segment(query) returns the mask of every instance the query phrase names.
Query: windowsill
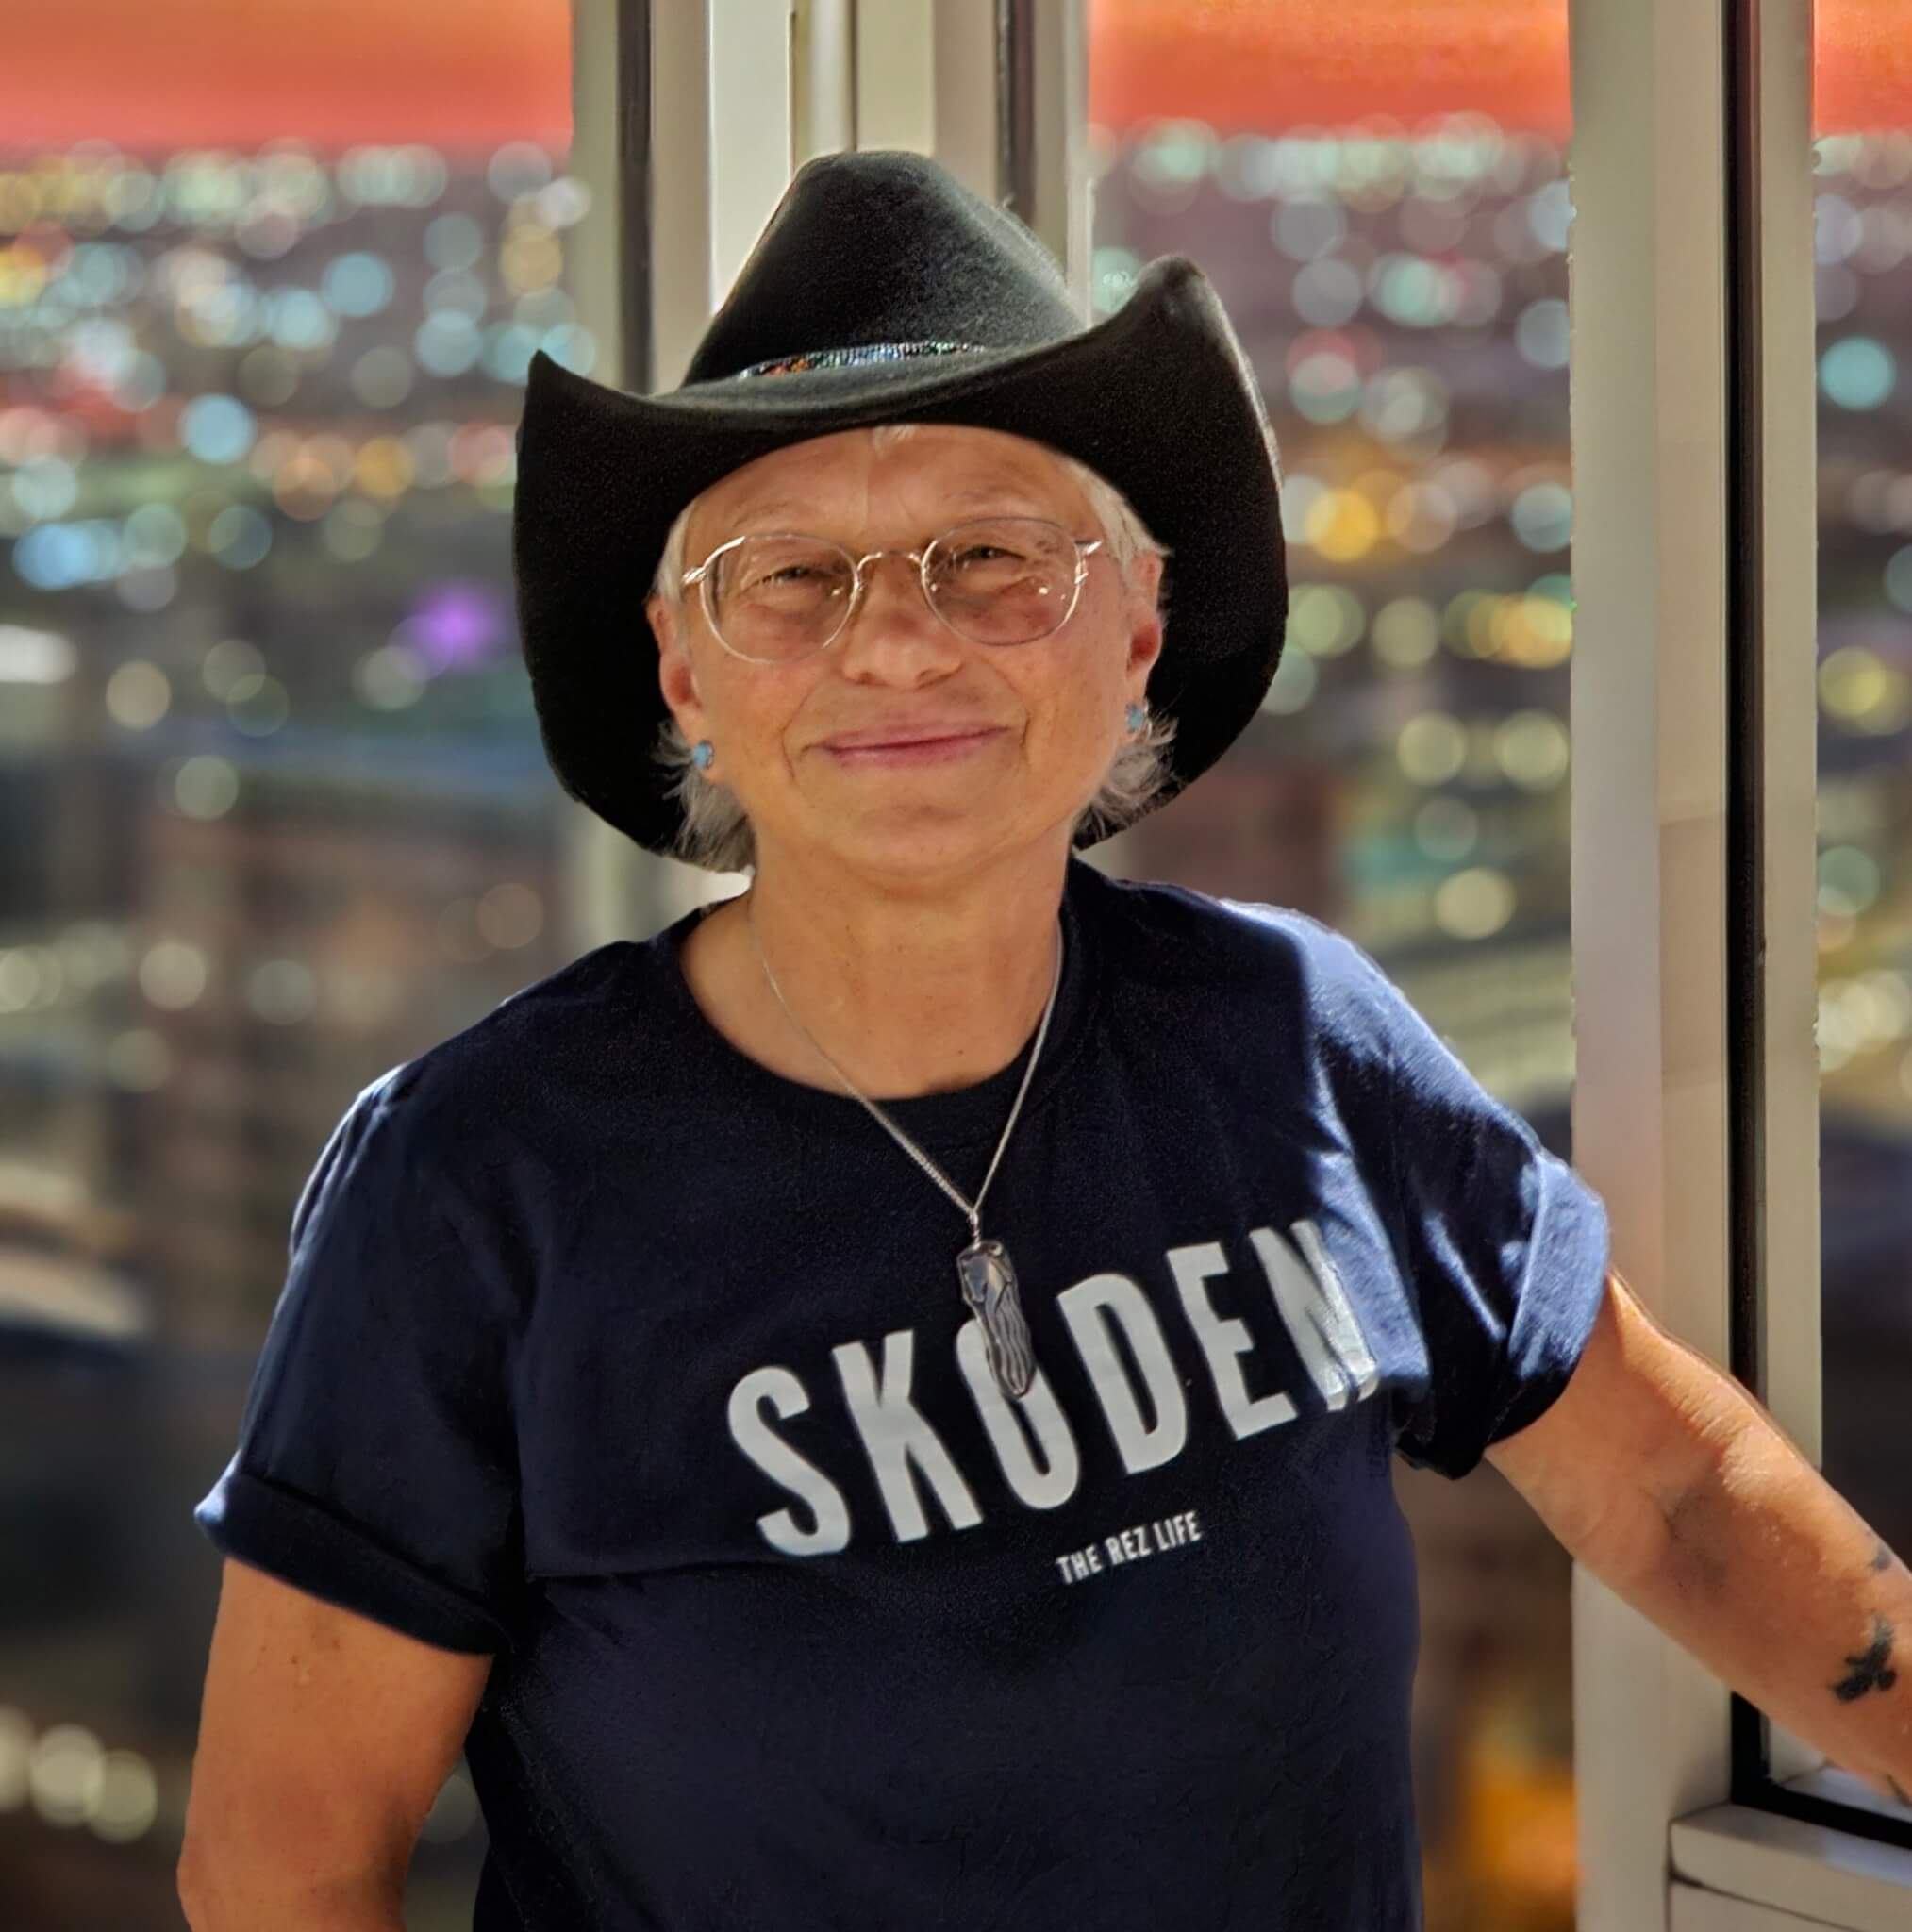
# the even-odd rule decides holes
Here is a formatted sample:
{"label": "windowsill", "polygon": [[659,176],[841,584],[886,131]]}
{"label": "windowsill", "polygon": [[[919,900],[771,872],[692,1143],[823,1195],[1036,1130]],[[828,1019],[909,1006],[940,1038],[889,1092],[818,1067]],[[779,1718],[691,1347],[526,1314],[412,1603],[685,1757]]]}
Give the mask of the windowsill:
{"label": "windowsill", "polygon": [[[1722,1900],[1746,1901],[1745,1932],[1795,1923],[1767,1914],[1791,1913],[1802,1926],[1838,1928],[1838,1932],[1897,1932],[1912,1922],[1912,1851],[1830,1827],[1723,1803],[1672,1821],[1669,1841],[1673,1881],[1670,1924],[1674,1930],[1738,1927],[1743,1922],[1717,1909]],[[1827,1767],[1786,1781],[1787,1790],[1904,1822],[1908,1813],[1847,1774]],[[1714,1896],[1701,1911],[1698,1899],[1681,1897],[1690,1887]]]}

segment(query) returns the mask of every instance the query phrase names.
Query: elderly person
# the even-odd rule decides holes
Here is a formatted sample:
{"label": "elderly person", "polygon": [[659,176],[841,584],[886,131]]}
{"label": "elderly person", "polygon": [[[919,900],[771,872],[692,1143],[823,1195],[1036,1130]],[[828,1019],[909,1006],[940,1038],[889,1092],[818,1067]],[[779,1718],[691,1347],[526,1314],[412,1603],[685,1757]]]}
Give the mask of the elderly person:
{"label": "elderly person", "polygon": [[365,1089],[332,1134],[293,1213],[290,1267],[230,1464],[196,1514],[227,1562],[182,1883],[194,1926],[391,1926],[419,1822],[462,1750],[490,1833],[474,1923],[486,1931],[1262,1927],[1408,1932],[1422,1922],[1408,1732],[1418,1630],[1413,1549],[1389,1480],[1393,1452],[1457,1477],[1559,1397],[1602,1309],[1608,1230],[1601,1199],[1475,1084],[1358,947],[1302,912],[1108,877],[1075,855],[1212,765],[1255,715],[1279,659],[1287,606],[1273,447],[1247,363],[1201,272],[1175,257],[1152,264],[1122,310],[1086,328],[1028,231],[916,155],[833,155],[800,171],[675,392],[634,398],[535,362],[523,432],[515,552],[525,648],[546,748],[565,790],[646,847],[751,881],[651,938],[599,946]]}

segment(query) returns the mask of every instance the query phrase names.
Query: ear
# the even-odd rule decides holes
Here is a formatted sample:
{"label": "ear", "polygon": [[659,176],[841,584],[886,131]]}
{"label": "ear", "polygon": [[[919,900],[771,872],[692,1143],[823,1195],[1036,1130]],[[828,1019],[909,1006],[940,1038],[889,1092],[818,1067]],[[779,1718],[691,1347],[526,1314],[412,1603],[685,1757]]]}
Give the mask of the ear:
{"label": "ear", "polygon": [[693,742],[703,733],[701,706],[694,669],[690,663],[681,608],[656,592],[646,598],[644,608],[659,655],[659,690],[688,738]]}
{"label": "ear", "polygon": [[1137,594],[1152,610],[1158,605],[1160,585],[1165,560],[1161,554],[1154,552],[1140,552],[1133,559],[1130,566],[1130,575]]}
{"label": "ear", "polygon": [[647,621],[660,654],[670,649],[676,641],[678,611],[660,593],[653,591],[645,598],[644,608]]}
{"label": "ear", "polygon": [[1164,621],[1157,604],[1163,559],[1156,553],[1143,553],[1136,558],[1131,566],[1135,589],[1130,629],[1129,668],[1147,670],[1160,655],[1164,636]]}

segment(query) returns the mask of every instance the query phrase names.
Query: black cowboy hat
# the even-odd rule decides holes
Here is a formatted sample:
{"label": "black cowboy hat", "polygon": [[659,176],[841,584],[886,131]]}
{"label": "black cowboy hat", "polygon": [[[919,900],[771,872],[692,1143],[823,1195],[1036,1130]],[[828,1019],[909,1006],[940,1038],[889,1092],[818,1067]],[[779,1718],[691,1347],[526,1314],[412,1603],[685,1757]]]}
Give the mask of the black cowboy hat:
{"label": "black cowboy hat", "polygon": [[672,523],[692,498],[741,465],[792,442],[877,422],[939,422],[996,429],[1046,444],[1085,463],[1121,490],[1171,556],[1163,573],[1167,620],[1148,702],[1177,720],[1160,807],[1217,760],[1255,714],[1279,663],[1289,609],[1275,444],[1253,373],[1208,279],[1190,259],[1168,255],[1148,264],[1122,308],[1085,327],[1056,261],[1023,224],[919,153],[866,150],[826,154],[798,169],[673,391],[638,396],[589,380],[540,351],[531,358],[518,445],[512,546],[521,634],[544,748],[563,790],[644,847],[667,855],[683,819],[672,774],[650,755],[668,714],[643,607]]}

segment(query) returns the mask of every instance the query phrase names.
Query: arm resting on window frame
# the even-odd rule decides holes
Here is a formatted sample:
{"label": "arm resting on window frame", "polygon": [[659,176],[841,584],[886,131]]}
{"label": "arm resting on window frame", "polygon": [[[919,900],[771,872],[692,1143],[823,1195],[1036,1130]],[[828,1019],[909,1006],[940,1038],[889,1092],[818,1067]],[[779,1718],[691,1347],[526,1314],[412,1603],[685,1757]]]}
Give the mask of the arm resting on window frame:
{"label": "arm resting on window frame", "polygon": [[1816,1470],[1745,1386],[1655,1322],[1614,1272],[1594,1329],[1567,1387],[1539,1419],[1486,1452],[1575,1558],[1734,1690],[1885,1798],[1912,1806],[1912,1573]]}
{"label": "arm resting on window frame", "polygon": [[1617,1591],[1734,1690],[1787,1730],[1814,1745],[1880,1795],[1912,1808],[1912,1574],[1806,1458],[1756,1400],[1735,1381],[1744,1413],[1708,1474],[1686,1492],[1670,1518],[1667,1557],[1656,1574]]}

